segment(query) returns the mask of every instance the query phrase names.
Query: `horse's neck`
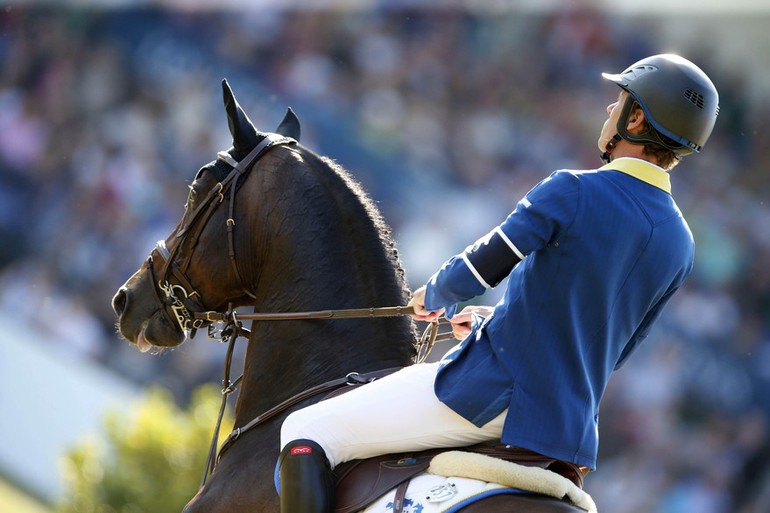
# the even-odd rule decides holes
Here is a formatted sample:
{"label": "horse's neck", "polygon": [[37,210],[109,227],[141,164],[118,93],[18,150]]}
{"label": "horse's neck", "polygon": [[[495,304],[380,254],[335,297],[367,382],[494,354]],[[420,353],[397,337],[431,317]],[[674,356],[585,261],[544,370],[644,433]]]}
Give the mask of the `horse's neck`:
{"label": "horse's neck", "polygon": [[[391,248],[384,248],[372,226],[365,219],[355,218],[347,206],[314,210],[308,198],[284,198],[282,204],[273,206],[271,219],[280,224],[280,229],[273,228],[271,236],[264,239],[262,271],[257,292],[256,311],[289,312],[399,305],[406,299],[402,283],[392,261],[385,255]],[[314,385],[343,376],[352,371],[361,372],[409,364],[412,339],[411,321],[404,318],[389,319],[335,320],[304,320],[256,322],[252,325],[252,335],[246,357],[243,382],[236,412],[238,422],[245,421],[299,392]],[[292,212],[279,211],[285,204],[294,205]],[[339,216],[344,212],[349,218],[333,218],[330,211]],[[298,219],[293,228],[285,219]]]}

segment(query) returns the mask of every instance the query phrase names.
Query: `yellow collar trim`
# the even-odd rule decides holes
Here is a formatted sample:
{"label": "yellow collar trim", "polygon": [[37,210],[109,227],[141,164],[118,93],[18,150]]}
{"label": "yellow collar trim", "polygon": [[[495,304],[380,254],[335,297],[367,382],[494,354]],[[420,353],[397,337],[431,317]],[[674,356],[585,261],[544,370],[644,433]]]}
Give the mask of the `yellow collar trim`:
{"label": "yellow collar trim", "polygon": [[599,168],[599,171],[606,170],[614,170],[622,172],[661,189],[671,195],[671,186],[669,174],[664,170],[658,166],[644,160],[626,157],[622,157],[615,160]]}

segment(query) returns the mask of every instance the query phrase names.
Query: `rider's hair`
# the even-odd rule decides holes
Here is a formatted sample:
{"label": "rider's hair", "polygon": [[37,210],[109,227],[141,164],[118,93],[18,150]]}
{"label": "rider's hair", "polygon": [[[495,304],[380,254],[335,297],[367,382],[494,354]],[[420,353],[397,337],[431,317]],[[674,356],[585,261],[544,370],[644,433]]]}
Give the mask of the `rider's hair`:
{"label": "rider's hair", "polygon": [[[673,151],[663,146],[652,143],[645,143],[643,146],[643,154],[652,157],[656,160],[658,165],[664,169],[669,170],[673,169],[680,162],[680,157]],[[645,117],[643,121],[642,132],[646,132],[648,130],[654,130]],[[677,144],[660,133],[661,138],[665,138],[667,143],[669,142],[674,145]]]}

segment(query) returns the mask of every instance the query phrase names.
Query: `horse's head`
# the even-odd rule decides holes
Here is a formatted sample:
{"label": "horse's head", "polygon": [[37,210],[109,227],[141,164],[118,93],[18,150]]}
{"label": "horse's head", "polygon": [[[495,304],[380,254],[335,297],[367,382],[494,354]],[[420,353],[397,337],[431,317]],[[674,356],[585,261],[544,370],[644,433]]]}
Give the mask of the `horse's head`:
{"label": "horse's head", "polygon": [[253,295],[235,258],[236,242],[233,237],[234,225],[244,216],[234,208],[236,193],[256,159],[271,145],[289,143],[299,140],[300,130],[299,122],[290,108],[274,135],[258,132],[236,100],[227,82],[223,81],[224,104],[234,147],[219,153],[217,160],[200,169],[191,185],[183,217],[177,226],[166,239],[158,242],[143,265],[119,288],[111,303],[118,317],[118,329],[121,335],[144,351],[157,347],[171,347],[183,343],[187,333],[207,323],[205,319],[196,318],[196,313],[211,310],[222,311],[230,304],[237,307]]}

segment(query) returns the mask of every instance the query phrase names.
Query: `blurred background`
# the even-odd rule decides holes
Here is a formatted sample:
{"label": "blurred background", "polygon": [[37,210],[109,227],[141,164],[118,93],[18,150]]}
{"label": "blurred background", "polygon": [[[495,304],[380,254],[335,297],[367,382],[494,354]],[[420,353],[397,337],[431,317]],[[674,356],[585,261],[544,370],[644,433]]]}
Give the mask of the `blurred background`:
{"label": "blurred background", "polygon": [[[770,106],[770,4],[762,0],[702,1],[692,5],[658,0],[474,0],[458,1],[398,0],[323,1],[81,0],[69,2],[0,2],[0,510],[16,513],[54,505],[65,491],[60,456],[84,436],[98,431],[105,411],[126,409],[151,386],[163,386],[183,406],[196,385],[219,382],[224,348],[201,336],[162,356],[143,355],[115,335],[110,297],[179,220],[189,184],[197,170],[230,144],[219,84],[226,76],[258,129],[274,130],[288,104],[300,115],[305,145],[340,162],[362,182],[393,227],[411,286],[420,286],[445,260],[501,221],[525,192],[554,169],[598,167],[597,136],[618,88],[600,79],[600,71],[618,72],[642,57],[670,51],[692,59],[711,76],[721,94],[721,110],[714,134],[701,155],[686,158],[672,173],[674,193],[696,237],[698,258],[691,278],[670,304],[643,348],[616,374],[603,400],[599,470],[587,478],[587,488],[603,512],[767,512],[770,499]],[[9,506],[12,495],[28,497]]]}

